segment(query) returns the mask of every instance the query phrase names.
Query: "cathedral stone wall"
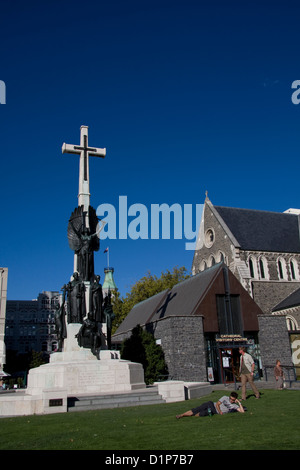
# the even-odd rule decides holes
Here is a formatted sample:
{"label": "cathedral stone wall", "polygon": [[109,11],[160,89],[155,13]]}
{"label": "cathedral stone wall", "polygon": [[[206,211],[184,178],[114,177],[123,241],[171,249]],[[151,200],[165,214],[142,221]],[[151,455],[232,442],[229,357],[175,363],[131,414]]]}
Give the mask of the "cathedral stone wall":
{"label": "cathedral stone wall", "polygon": [[265,314],[272,314],[272,309],[285,298],[300,287],[300,282],[268,281],[258,281],[252,280],[252,287],[253,297],[256,302]]}
{"label": "cathedral stone wall", "polygon": [[[275,367],[276,361],[278,358],[280,360],[282,365],[292,366],[293,365],[292,361],[290,340],[286,324],[286,319],[285,315],[259,315],[259,327],[260,327],[258,339],[259,339],[260,352],[262,363],[262,367],[263,371],[266,366],[271,366]],[[268,369],[268,374],[273,374],[273,370]]]}
{"label": "cathedral stone wall", "polygon": [[[205,214],[203,232],[204,239],[203,240],[203,246],[195,251],[192,270],[194,274],[198,273],[204,269],[202,263],[205,260],[207,267],[211,267],[211,257],[213,257],[216,263],[221,261],[220,255],[223,254],[227,265],[230,266],[234,260],[234,252],[232,243],[224,229],[214,215],[210,208],[206,204],[205,209]],[[214,237],[213,242],[210,247],[210,242],[205,237],[205,235],[209,229],[211,229]]]}

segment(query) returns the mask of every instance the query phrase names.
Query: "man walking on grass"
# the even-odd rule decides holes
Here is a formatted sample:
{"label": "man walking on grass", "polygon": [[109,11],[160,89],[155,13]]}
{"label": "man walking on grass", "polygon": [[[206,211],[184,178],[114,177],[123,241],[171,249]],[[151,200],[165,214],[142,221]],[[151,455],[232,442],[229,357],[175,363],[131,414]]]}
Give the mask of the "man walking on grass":
{"label": "man walking on grass", "polygon": [[241,379],[242,389],[242,400],[246,400],[246,384],[248,381],[254,393],[256,398],[259,399],[260,395],[255,385],[253,380],[254,370],[255,365],[252,356],[246,352],[246,348],[240,346],[239,351],[241,355],[240,358],[240,368],[239,370]]}

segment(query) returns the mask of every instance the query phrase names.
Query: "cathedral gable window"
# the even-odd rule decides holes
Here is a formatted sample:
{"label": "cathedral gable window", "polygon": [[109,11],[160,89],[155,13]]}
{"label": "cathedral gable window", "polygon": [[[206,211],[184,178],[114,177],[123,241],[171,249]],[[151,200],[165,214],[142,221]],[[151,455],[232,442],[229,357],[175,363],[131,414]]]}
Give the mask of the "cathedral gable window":
{"label": "cathedral gable window", "polygon": [[205,236],[205,246],[208,248],[210,248],[213,244],[215,240],[215,236],[214,232],[212,228],[210,228],[206,231]]}

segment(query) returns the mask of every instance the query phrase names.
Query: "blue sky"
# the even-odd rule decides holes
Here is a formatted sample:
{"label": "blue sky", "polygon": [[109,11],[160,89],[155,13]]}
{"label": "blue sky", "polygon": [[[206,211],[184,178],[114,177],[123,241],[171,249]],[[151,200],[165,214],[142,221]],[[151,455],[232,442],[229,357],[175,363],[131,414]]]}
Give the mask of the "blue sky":
{"label": "blue sky", "polygon": [[[127,196],[128,205],[139,203],[150,209],[151,204],[203,204],[206,190],[213,204],[282,212],[291,207],[299,208],[300,106],[292,103],[292,82],[300,78],[299,44],[300,40],[299,19],[300,7],[297,1],[195,1],[191,0],[111,1],[17,1],[2,0],[0,8],[0,79],[6,84],[6,104],[0,106],[1,209],[0,266],[8,267],[8,299],[32,299],[44,290],[59,290],[69,279],[73,269],[73,254],[67,243],[67,221],[77,204],[79,161],[76,155],[61,154],[62,143],[78,144],[81,125],[89,125],[89,142],[92,146],[108,148],[105,160],[90,158],[91,203],[95,208],[104,203],[113,204],[117,209],[120,196]],[[115,280],[122,294],[149,271],[156,275],[177,265],[191,269],[193,252],[185,250],[186,240],[117,240],[102,240],[100,251],[95,254],[96,270],[104,280],[103,270],[106,265],[105,247],[110,246],[110,264],[115,268]]]}

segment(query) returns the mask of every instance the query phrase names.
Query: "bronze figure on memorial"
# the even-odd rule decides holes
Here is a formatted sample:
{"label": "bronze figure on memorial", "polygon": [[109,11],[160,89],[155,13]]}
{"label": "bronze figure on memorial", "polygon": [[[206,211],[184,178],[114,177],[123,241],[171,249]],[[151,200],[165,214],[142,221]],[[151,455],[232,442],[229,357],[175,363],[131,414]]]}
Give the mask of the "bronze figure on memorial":
{"label": "bronze figure on memorial", "polygon": [[91,314],[88,314],[88,318],[85,319],[82,324],[78,333],[75,337],[77,338],[78,344],[81,347],[91,349],[92,353],[99,359],[99,355],[101,347],[101,331],[99,331],[97,322],[94,321]]}
{"label": "bronze figure on memorial", "polygon": [[67,331],[65,319],[65,299],[66,295],[67,287],[65,284],[62,288],[63,292],[63,296],[61,305],[58,303],[56,306],[56,310],[54,315],[55,321],[55,330],[57,337],[58,343],[58,347],[57,351],[60,352],[62,351],[62,347],[63,341],[67,336]]}
{"label": "bronze figure on memorial", "polygon": [[85,287],[78,273],[79,272],[74,272],[73,276],[73,280],[68,283],[66,289],[68,293],[68,323],[82,323],[83,319],[86,315],[85,294]]}
{"label": "bronze figure on memorial", "polygon": [[74,251],[77,256],[77,270],[83,281],[92,281],[94,274],[94,251],[99,251],[100,244],[98,236],[100,232],[101,228],[99,228],[98,219],[95,209],[90,205],[87,212],[83,210],[83,206],[78,206],[73,212],[69,220],[68,229],[68,239],[70,248]]}
{"label": "bronze figure on memorial", "polygon": [[92,316],[94,321],[102,323],[103,319],[103,297],[102,286],[100,283],[100,276],[98,275],[97,274],[90,288],[90,311],[92,312]]}

